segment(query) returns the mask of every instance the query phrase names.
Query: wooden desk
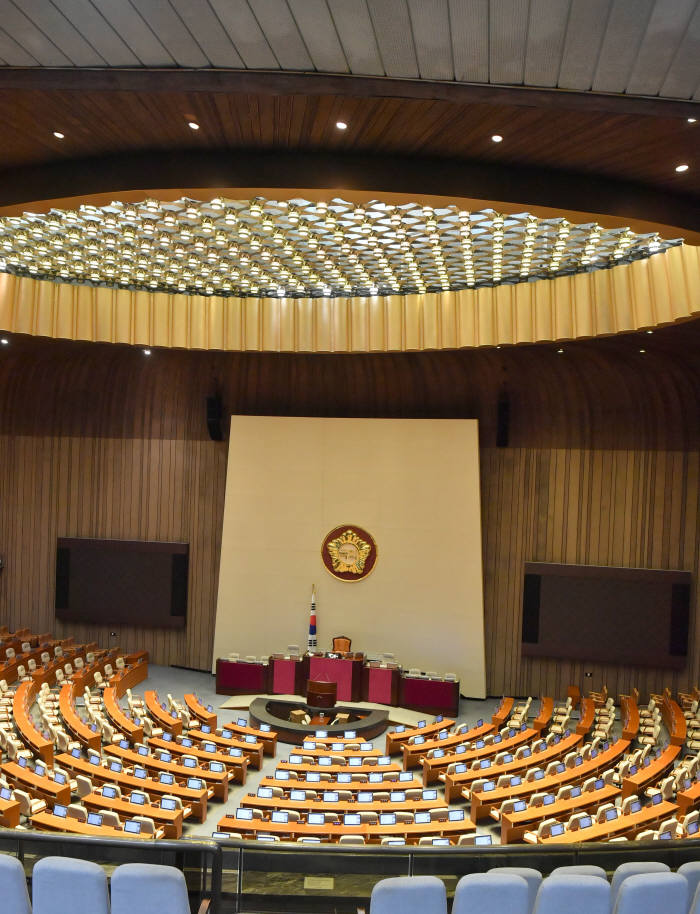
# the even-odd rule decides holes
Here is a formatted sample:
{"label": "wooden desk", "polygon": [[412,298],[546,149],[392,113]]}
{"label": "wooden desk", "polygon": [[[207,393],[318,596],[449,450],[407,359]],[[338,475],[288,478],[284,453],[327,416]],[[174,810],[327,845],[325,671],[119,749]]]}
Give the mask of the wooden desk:
{"label": "wooden desk", "polygon": [[143,727],[140,725],[137,726],[131,718],[127,717],[119,704],[114,686],[108,686],[103,693],[103,702],[106,714],[118,731],[124,733],[126,738],[132,743],[143,742]]}
{"label": "wooden desk", "polygon": [[158,700],[157,693],[153,690],[146,690],[144,695],[147,711],[157,725],[174,736],[181,734],[183,724],[180,718],[173,715],[162,707]]}
{"label": "wooden desk", "polygon": [[183,819],[184,809],[168,810],[163,809],[159,806],[148,804],[136,804],[124,799],[105,797],[98,793],[91,793],[81,799],[81,803],[90,811],[99,812],[103,810],[109,810],[116,813],[122,820],[131,819],[139,815],[151,818],[157,827],[164,828],[164,837],[174,839],[182,838]]}
{"label": "wooden desk", "polygon": [[[433,800],[409,800],[397,802],[387,801],[376,801],[365,803],[360,803],[355,800],[348,801],[328,802],[321,800],[293,800],[288,797],[261,798],[254,794],[248,794],[240,800],[239,805],[244,807],[257,808],[265,812],[270,812],[274,810],[291,810],[306,814],[310,812],[336,812],[340,814],[358,812],[373,812],[380,813],[428,811],[432,809],[444,809],[446,818],[449,807],[443,804],[440,798]],[[337,789],[342,789],[339,784]]]}
{"label": "wooden desk", "polygon": [[593,724],[595,715],[595,701],[590,698],[583,698],[581,701],[580,720],[576,727],[576,732],[583,735],[589,732]]}
{"label": "wooden desk", "polygon": [[15,692],[13,699],[13,716],[21,737],[30,749],[37,754],[47,765],[51,766],[53,762],[54,747],[52,742],[44,737],[37,729],[29,714],[29,710],[35,700],[38,689],[36,681],[21,682]]}
{"label": "wooden desk", "polygon": [[293,770],[298,772],[319,771],[335,774],[342,772],[351,772],[368,774],[374,772],[399,772],[403,769],[397,763],[391,763],[387,765],[366,765],[356,766],[334,765],[327,766],[311,765],[303,763],[294,763],[287,761],[282,761],[278,763],[278,768]]}
{"label": "wooden desk", "polygon": [[623,726],[622,734],[623,738],[631,741],[635,739],[639,730],[640,720],[639,710],[636,700],[630,696],[621,696],[620,701],[622,722]]}
{"label": "wooden desk", "polygon": [[573,733],[566,737],[557,744],[550,746],[539,752],[534,752],[526,758],[515,759],[511,762],[493,766],[486,769],[471,769],[462,773],[445,774],[445,799],[448,803],[458,796],[464,796],[463,790],[476,780],[483,777],[497,781],[500,776],[508,774],[513,775],[523,772],[532,767],[544,767],[551,762],[562,758],[582,743],[584,737]]}
{"label": "wooden desk", "polygon": [[565,784],[579,784],[600,771],[611,767],[628,749],[630,741],[618,740],[605,752],[601,752],[593,759],[586,759],[582,765],[569,769],[561,774],[523,783],[519,785],[506,787],[487,792],[471,792],[471,820],[477,823],[487,818],[491,809],[500,806],[505,799],[525,798],[535,792],[555,792]]}
{"label": "wooden desk", "polygon": [[401,747],[403,758],[404,770],[421,765],[429,751],[436,749],[450,749],[479,739],[493,732],[493,725],[485,723],[480,727],[475,727],[458,734],[449,734],[443,739],[435,738],[428,740],[424,743],[404,743]]}
{"label": "wooden desk", "polygon": [[633,835],[674,815],[678,808],[675,803],[663,802],[655,806],[645,806],[637,813],[619,817],[612,821],[599,824],[595,823],[586,829],[578,829],[573,832],[546,838],[538,841],[538,844],[582,843],[593,841],[603,841],[619,835]]}
{"label": "wooden desk", "polygon": [[25,768],[14,762],[8,761],[2,765],[1,769],[10,783],[22,790],[26,791],[32,796],[43,799],[48,805],[52,806],[56,803],[67,805],[71,803],[71,793],[69,784],[60,785],[46,776],[37,776],[30,768]]}
{"label": "wooden desk", "polygon": [[514,699],[511,697],[506,697],[504,696],[496,711],[492,717],[492,723],[496,729],[500,729],[505,723],[512,711],[514,704]]}
{"label": "wooden desk", "polygon": [[296,748],[299,754],[313,758],[326,757],[338,757],[347,758],[360,756],[364,758],[379,757],[386,754],[381,749],[361,750],[356,747],[354,748],[339,750],[334,750],[325,745],[319,748],[311,749],[301,745]]}
{"label": "wooden desk", "polygon": [[[489,743],[478,749],[472,749],[459,755],[445,756],[437,761],[445,763],[439,768],[446,767],[451,762],[446,759],[453,761],[472,761],[483,758],[487,758],[504,751],[509,751],[527,743],[538,736],[535,730],[529,728],[521,731],[516,731],[515,735],[495,744]],[[423,764],[424,760],[424,753],[419,755],[409,750],[413,749],[413,745],[403,747],[404,753],[404,770]],[[424,749],[422,745],[417,749]]]}
{"label": "wooden desk", "polygon": [[[493,744],[489,744],[477,749],[469,749],[465,752],[449,754],[438,758],[433,757],[420,759],[423,766],[423,780],[425,785],[446,779],[448,766],[454,763],[470,763],[477,759],[491,758],[500,753],[521,744],[522,740],[515,744],[510,739]],[[526,732],[536,735],[535,730]]]}
{"label": "wooden desk", "polygon": [[214,733],[209,734],[197,729],[189,729],[187,736],[193,740],[211,742],[219,746],[224,746],[227,748],[240,748],[249,761],[249,764],[258,769],[262,768],[263,761],[264,747],[261,742],[249,743],[231,738],[227,738]]}
{"label": "wooden desk", "polygon": [[114,772],[101,765],[93,765],[82,759],[77,759],[65,752],[57,757],[58,764],[75,775],[80,774],[90,778],[92,782],[100,785],[112,783],[119,785],[123,791],[141,791],[150,795],[155,794],[159,796],[172,795],[180,798],[183,803],[192,807],[193,813],[200,822],[204,822],[207,814],[208,791],[206,786],[199,790],[193,790],[176,782],[171,785],[163,784],[150,777],[142,779],[128,774]]}
{"label": "wooden desk", "polygon": [[215,731],[217,726],[217,715],[212,711],[210,711],[202,704],[194,693],[189,693],[184,695],[185,704],[191,715],[202,723],[210,727],[212,731]]}
{"label": "wooden desk", "polygon": [[109,685],[113,687],[116,699],[120,699],[127,691],[148,678],[148,652],[139,652],[136,654],[129,655],[125,658],[125,664],[129,664],[122,670],[117,670],[109,681]]}
{"label": "wooden desk", "polygon": [[74,703],[73,683],[65,682],[61,688],[59,695],[59,711],[67,728],[83,745],[98,751],[101,746],[101,734],[93,732],[78,716]]}
{"label": "wooden desk", "polygon": [[[276,731],[263,731],[253,727],[239,725],[233,721],[218,728],[219,731],[225,730],[229,731],[233,734],[237,734],[244,736],[252,735],[256,737],[256,742],[261,743],[263,747],[263,753],[274,757],[276,754],[278,735]],[[253,744],[244,743],[248,746]],[[216,734],[221,736],[220,732]]]}
{"label": "wooden desk", "polygon": [[407,729],[401,732],[392,732],[386,734],[386,749],[385,754],[390,755],[400,751],[401,746],[413,737],[422,735],[426,737],[438,732],[443,729],[451,729],[455,724],[455,719],[444,719],[441,721],[432,723],[420,728],[413,728]]}
{"label": "wooden desk", "polygon": [[71,817],[60,817],[48,812],[41,812],[31,817],[32,826],[41,831],[52,831],[76,834],[86,836],[97,836],[113,838],[128,838],[140,840],[153,840],[152,836],[143,834],[132,834],[116,828],[105,826],[97,826],[89,825]]}
{"label": "wooden desk", "polygon": [[280,780],[271,776],[266,776],[261,779],[259,786],[265,786],[278,787],[284,790],[298,789],[315,790],[319,792],[326,790],[348,790],[354,793],[361,791],[383,791],[421,789],[423,785],[419,779],[414,778],[410,781],[395,781],[385,780],[373,783],[360,781],[353,781],[346,783],[340,783],[333,781],[310,782],[305,780],[296,779]]}
{"label": "wooden desk", "polygon": [[0,799],[0,825],[6,828],[16,828],[20,823],[20,805],[18,801],[14,800],[8,800]]}
{"label": "wooden desk", "polygon": [[623,799],[632,794],[638,794],[646,787],[659,781],[673,765],[680,751],[680,745],[669,745],[658,758],[653,760],[650,765],[640,767],[636,774],[623,778],[622,787],[622,793]]}
{"label": "wooden desk", "polygon": [[538,714],[532,724],[532,729],[536,730],[538,733],[547,727],[551,720],[554,706],[554,700],[550,697],[542,697],[540,704],[540,709]]}
{"label": "wooden desk", "polygon": [[[676,799],[679,809],[679,813],[684,815],[693,810],[700,804],[700,782],[696,781],[686,790],[681,791],[677,793]],[[280,785],[285,782],[279,782]]]}
{"label": "wooden desk", "polygon": [[199,746],[186,747],[174,741],[168,741],[154,737],[149,739],[149,748],[169,751],[173,755],[181,756],[186,755],[193,756],[199,760],[205,762],[217,761],[222,763],[231,775],[230,779],[245,785],[247,774],[248,759],[244,756],[240,758],[230,756],[224,753],[217,752],[213,753],[207,752]]}
{"label": "wooden desk", "polygon": [[670,740],[670,744],[676,746],[683,746],[687,737],[687,723],[683,712],[678,704],[667,695],[665,695],[661,708],[661,712],[664,723],[669,733]]}
{"label": "wooden desk", "polygon": [[214,796],[224,802],[228,799],[229,779],[227,771],[215,772],[198,766],[192,768],[173,762],[165,762],[150,755],[144,756],[130,749],[123,749],[118,745],[112,744],[105,747],[105,753],[121,759],[130,766],[140,766],[149,771],[169,773],[181,780],[185,780],[189,777],[199,778],[212,788]]}
{"label": "wooden desk", "polygon": [[560,800],[546,806],[530,807],[520,812],[505,813],[500,817],[501,831],[501,845],[510,844],[521,841],[524,834],[529,831],[535,831],[543,819],[555,818],[560,821],[567,819],[576,812],[596,808],[606,802],[613,802],[620,793],[620,788],[608,785],[604,785],[602,789],[584,792],[578,797]]}

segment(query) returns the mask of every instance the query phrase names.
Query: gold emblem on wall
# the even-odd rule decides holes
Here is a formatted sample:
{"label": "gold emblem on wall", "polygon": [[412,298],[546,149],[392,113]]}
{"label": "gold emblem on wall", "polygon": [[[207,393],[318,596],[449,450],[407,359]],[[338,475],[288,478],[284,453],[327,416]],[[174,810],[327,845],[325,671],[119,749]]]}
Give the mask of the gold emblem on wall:
{"label": "gold emblem on wall", "polygon": [[365,530],[354,525],[342,525],[331,530],[324,539],[321,550],[321,554],[324,565],[331,575],[342,581],[359,581],[368,576],[373,569],[377,558],[377,548],[373,537]]}

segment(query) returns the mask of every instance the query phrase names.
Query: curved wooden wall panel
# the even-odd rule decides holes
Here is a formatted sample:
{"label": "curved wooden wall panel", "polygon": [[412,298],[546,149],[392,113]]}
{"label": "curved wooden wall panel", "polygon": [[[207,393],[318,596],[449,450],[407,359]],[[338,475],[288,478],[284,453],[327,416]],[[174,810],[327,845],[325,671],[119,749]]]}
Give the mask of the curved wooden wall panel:
{"label": "curved wooden wall panel", "polygon": [[[523,561],[557,561],[687,569],[698,577],[700,554],[700,320],[646,334],[630,334],[564,345],[528,345],[485,350],[401,354],[313,355],[155,351],[149,359],[133,347],[12,337],[10,346],[0,347],[0,549],[6,563],[0,578],[0,620],[14,627],[24,623],[44,632],[54,627],[53,599],[55,548],[57,536],[187,540],[191,546],[189,618],[185,632],[114,628],[106,618],[93,626],[57,625],[58,632],[108,645],[112,629],[125,650],[147,648],[156,662],[210,669],[226,467],[226,445],[208,440],[203,398],[219,388],[226,413],[297,415],[478,418],[480,426],[481,487],[488,692],[562,694],[571,680],[584,688],[606,682],[610,690],[659,689],[666,684],[685,686],[700,681],[699,595],[694,587],[688,668],[680,673],[519,658]],[[507,448],[495,448],[497,400],[504,390],[510,398],[510,440]]]}
{"label": "curved wooden wall panel", "polygon": [[317,299],[229,298],[153,293],[66,284],[0,275],[0,330],[39,336],[171,348],[249,352],[341,353],[440,350],[587,338],[673,323],[700,314],[700,248],[684,245],[632,264],[548,280],[437,294],[360,298]]}

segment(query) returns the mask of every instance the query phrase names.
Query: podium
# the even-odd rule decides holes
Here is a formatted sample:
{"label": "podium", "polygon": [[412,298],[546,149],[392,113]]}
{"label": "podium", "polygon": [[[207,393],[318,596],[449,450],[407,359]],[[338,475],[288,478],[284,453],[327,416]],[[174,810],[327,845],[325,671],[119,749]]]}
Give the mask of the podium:
{"label": "podium", "polygon": [[307,704],[312,707],[317,708],[330,708],[335,706],[337,694],[337,684],[333,682],[309,680],[307,686]]}

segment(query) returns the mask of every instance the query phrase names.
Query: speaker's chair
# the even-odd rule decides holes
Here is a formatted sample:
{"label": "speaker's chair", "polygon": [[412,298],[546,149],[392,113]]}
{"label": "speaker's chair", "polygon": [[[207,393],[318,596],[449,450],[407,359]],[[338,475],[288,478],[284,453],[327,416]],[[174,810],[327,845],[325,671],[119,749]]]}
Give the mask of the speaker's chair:
{"label": "speaker's chair", "polygon": [[333,652],[348,653],[351,649],[351,639],[344,635],[337,636],[332,639],[332,644]]}

